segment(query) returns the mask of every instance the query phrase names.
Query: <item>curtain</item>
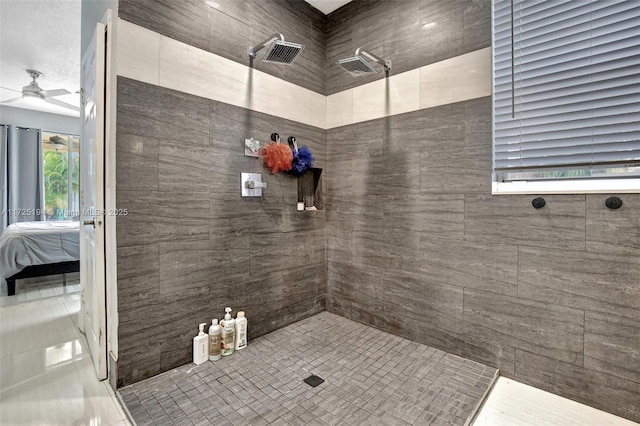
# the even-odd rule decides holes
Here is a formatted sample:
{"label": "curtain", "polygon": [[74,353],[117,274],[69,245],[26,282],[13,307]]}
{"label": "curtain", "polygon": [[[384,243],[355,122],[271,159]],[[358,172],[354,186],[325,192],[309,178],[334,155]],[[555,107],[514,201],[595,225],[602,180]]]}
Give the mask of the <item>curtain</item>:
{"label": "curtain", "polygon": [[0,234],[5,230],[8,225],[8,216],[7,212],[8,208],[8,182],[7,158],[8,136],[9,125],[0,125],[1,134],[0,147]]}
{"label": "curtain", "polygon": [[40,130],[9,125],[2,125],[2,145],[0,149],[0,176],[2,192],[0,204],[2,208],[2,231],[10,224],[17,222],[37,221],[44,220],[44,191],[42,143]]}

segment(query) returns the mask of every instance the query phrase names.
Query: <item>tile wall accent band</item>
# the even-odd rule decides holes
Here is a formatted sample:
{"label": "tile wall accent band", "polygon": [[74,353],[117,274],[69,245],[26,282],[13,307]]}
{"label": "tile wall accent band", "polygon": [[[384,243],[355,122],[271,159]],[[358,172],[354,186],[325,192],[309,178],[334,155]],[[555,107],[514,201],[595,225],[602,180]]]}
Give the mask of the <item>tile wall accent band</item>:
{"label": "tile wall accent band", "polygon": [[422,109],[474,99],[491,95],[491,48],[487,47],[479,50],[434,63],[380,80],[340,92],[327,97],[327,128],[332,128]]}
{"label": "tile wall accent band", "polygon": [[486,48],[431,64],[337,93],[327,97],[244,65],[164,36],[119,18],[118,23],[117,74],[129,78],[314,126],[323,129],[327,129],[491,95],[491,49]]}
{"label": "tile wall accent band", "polygon": [[117,74],[121,76],[248,109],[292,120],[324,129],[326,125],[326,96],[301,87],[239,63],[175,40],[126,21],[118,19]]}

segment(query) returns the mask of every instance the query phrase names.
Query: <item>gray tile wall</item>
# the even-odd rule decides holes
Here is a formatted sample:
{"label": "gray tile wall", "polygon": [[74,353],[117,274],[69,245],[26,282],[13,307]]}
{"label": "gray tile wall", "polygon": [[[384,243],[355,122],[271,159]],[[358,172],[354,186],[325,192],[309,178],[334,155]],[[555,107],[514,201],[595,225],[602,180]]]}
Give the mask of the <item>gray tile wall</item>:
{"label": "gray tile wall", "polygon": [[326,55],[325,42],[326,16],[302,0],[219,0],[208,2],[201,0],[119,0],[119,18],[121,18],[166,36],[249,66],[248,50],[276,32],[282,33],[287,41],[302,43],[305,47],[301,55],[290,65],[275,64],[260,61],[265,50],[258,51],[258,58],[254,63],[254,68],[325,95],[325,61]]}
{"label": "gray tile wall", "polygon": [[[328,170],[326,176],[328,279],[327,310],[502,369],[502,374],[637,421],[640,417],[640,194],[623,194],[624,207],[612,212],[603,205],[608,195],[546,195],[547,206],[538,212],[530,204],[534,196],[491,196],[491,98],[483,98],[328,130],[327,135]],[[365,47],[393,61],[392,75],[490,45],[490,0],[355,0],[329,16],[327,31],[327,91],[328,95],[378,79],[384,76],[353,78],[334,64],[337,59],[353,55],[354,48]]]}
{"label": "gray tile wall", "polygon": [[361,47],[392,62],[391,75],[400,73],[438,61],[490,46],[491,41],[490,26],[490,0],[355,0],[329,15],[327,26],[326,57],[327,94],[331,94],[383,78],[383,72],[365,77],[352,77],[334,63],[340,59],[353,56],[356,48]]}
{"label": "gray tile wall", "polygon": [[[120,78],[118,94],[117,191],[119,207],[127,207],[132,214],[118,219],[118,265],[120,325],[119,384],[131,383],[189,361],[195,326],[219,314],[226,304],[249,311],[253,337],[325,308],[329,311],[500,368],[505,375],[635,420],[640,420],[640,327],[640,195],[622,195],[625,205],[615,212],[604,208],[605,195],[546,195],[547,206],[538,212],[529,205],[533,196],[490,196],[491,116],[489,97],[324,131],[277,118]],[[246,45],[266,35],[265,16],[284,16],[287,39],[304,41],[314,56],[291,67],[272,69],[257,61],[257,68],[324,94],[334,93],[372,80],[351,78],[332,64],[361,46],[390,57],[397,73],[490,45],[488,0],[356,0],[328,17],[326,62],[321,18],[302,1],[217,1],[218,10],[194,1],[184,2],[189,8],[176,10],[173,1],[120,2],[120,17],[242,63]],[[295,180],[265,173],[269,186],[262,200],[241,200],[238,195],[239,171],[263,171],[256,160],[241,156],[241,139],[249,135],[265,141],[271,131],[295,135],[311,147],[325,173],[326,210],[312,215],[295,214]],[[430,21],[437,26],[422,29]]]}
{"label": "gray tile wall", "polygon": [[328,279],[328,311],[500,368],[505,375],[634,420],[640,420],[640,233],[640,194],[621,194],[624,206],[613,212],[603,205],[608,195],[546,195],[547,207],[537,211],[530,205],[534,196],[494,196],[490,195],[491,143],[491,101],[489,97],[328,130],[327,135],[328,170],[326,176]]}
{"label": "gray tile wall", "polygon": [[[119,77],[117,123],[117,206],[129,210],[129,215],[117,218],[119,341],[118,382],[120,386],[143,379],[191,361],[191,340],[197,333],[197,325],[223,315],[225,306],[246,310],[250,323],[250,337],[261,335],[325,309],[326,278],[325,211],[296,213],[297,179],[288,175],[273,175],[263,168],[261,160],[244,156],[243,139],[253,137],[267,143],[272,132],[296,136],[299,143],[309,146],[317,159],[316,165],[324,169],[326,131],[263,114]],[[262,199],[241,199],[239,174],[243,172],[261,172],[268,185]]]}

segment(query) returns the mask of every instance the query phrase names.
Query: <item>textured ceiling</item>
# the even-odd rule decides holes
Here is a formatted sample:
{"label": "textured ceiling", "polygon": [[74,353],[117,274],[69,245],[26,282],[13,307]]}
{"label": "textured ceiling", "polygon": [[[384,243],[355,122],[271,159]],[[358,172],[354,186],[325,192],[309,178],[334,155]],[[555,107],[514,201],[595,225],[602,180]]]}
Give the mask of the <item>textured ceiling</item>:
{"label": "textured ceiling", "polygon": [[304,0],[306,1],[320,11],[327,15],[332,12],[346,4],[352,0]]}
{"label": "textured ceiling", "polygon": [[[37,80],[41,88],[45,90],[64,88],[73,94],[56,97],[56,99],[79,106],[79,95],[74,93],[80,89],[80,34],[81,0],[0,0],[0,87],[0,101],[21,97],[21,88],[31,81],[25,69],[35,69],[45,74]],[[6,105],[11,106],[77,116],[76,112],[44,103],[41,107],[21,102]]]}

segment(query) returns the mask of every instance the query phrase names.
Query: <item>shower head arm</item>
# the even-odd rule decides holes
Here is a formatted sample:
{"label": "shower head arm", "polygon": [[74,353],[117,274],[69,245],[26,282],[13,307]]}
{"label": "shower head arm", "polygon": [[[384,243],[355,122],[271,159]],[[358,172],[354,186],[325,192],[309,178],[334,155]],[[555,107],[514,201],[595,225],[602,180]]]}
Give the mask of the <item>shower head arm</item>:
{"label": "shower head arm", "polygon": [[279,39],[281,41],[285,41],[284,36],[280,33],[275,33],[268,38],[263,41],[256,46],[249,49],[249,57],[253,58],[254,60],[256,57],[256,53],[260,50],[264,48],[271,42],[275,39]]}
{"label": "shower head arm", "polygon": [[391,68],[391,61],[385,60],[371,53],[366,51],[361,48],[357,48],[354,55],[358,56],[362,53],[377,62],[381,65],[382,65],[385,72],[389,71]]}

